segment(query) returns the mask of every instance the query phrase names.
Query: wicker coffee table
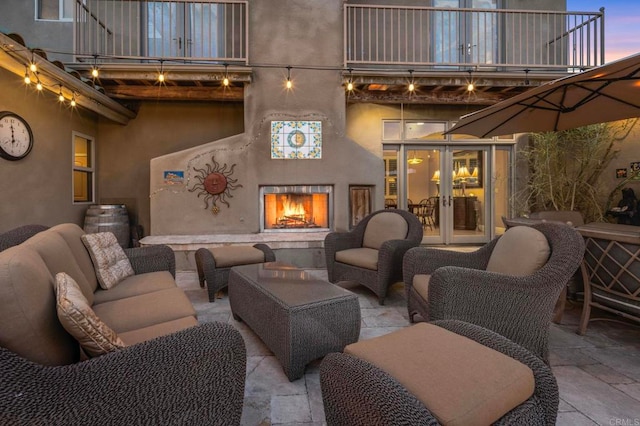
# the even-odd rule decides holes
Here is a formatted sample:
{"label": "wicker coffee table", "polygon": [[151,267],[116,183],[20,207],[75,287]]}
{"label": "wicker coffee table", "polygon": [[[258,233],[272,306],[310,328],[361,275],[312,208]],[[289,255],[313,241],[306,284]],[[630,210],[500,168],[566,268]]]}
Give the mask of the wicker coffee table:
{"label": "wicker coffee table", "polygon": [[306,364],[331,352],[342,351],[346,345],[358,341],[360,329],[360,310],[358,300],[356,295],[331,283],[311,277],[305,271],[281,262],[245,265],[231,268],[228,286],[228,294],[233,317],[246,323],[263,341],[277,358],[290,382],[303,376]]}

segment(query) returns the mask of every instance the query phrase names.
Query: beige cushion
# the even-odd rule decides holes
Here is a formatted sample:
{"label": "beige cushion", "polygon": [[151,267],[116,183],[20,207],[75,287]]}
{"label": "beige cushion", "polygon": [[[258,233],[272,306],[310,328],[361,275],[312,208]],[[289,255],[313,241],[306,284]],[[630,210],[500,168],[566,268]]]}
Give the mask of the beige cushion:
{"label": "beige cushion", "polygon": [[431,324],[421,323],[377,338],[361,341],[347,346],[344,352],[365,360],[390,374],[431,411],[441,424],[454,425],[485,425],[493,423],[533,395],[535,383],[532,371],[525,365],[499,352],[484,346],[472,340]]}
{"label": "beige cushion", "polygon": [[92,234],[84,234],[81,238],[89,252],[95,268],[97,278],[101,288],[106,289],[112,288],[125,278],[135,274],[130,262],[116,238],[114,234],[110,232],[101,232]]}
{"label": "beige cushion", "polygon": [[224,246],[210,249],[215,261],[215,266],[221,268],[249,264],[262,263],[265,261],[264,252],[254,247],[248,246]]}
{"label": "beige cushion", "polygon": [[186,317],[161,323],[119,334],[119,336],[126,345],[131,345],[147,341],[152,339],[158,337],[174,333],[190,327],[198,325],[198,320],[191,316]]}
{"label": "beige cushion", "polygon": [[162,290],[122,299],[98,304],[93,306],[95,313],[118,334],[189,316],[196,317],[196,313],[191,303],[183,291],[179,288],[175,288]]}
{"label": "beige cushion", "polygon": [[406,238],[408,233],[408,223],[402,216],[396,213],[388,212],[383,212],[373,216],[367,224],[364,235],[363,242],[363,247],[379,250],[384,242],[390,240],[402,240]]}
{"label": "beige cushion", "polygon": [[486,270],[503,274],[517,276],[522,276],[531,275],[544,266],[548,259],[551,251],[547,240],[544,234],[534,228],[526,226],[516,226],[507,230],[499,239],[491,254]]}
{"label": "beige cushion", "polygon": [[114,331],[99,319],[91,308],[75,281],[64,272],[56,274],[55,290],[58,318],[65,329],[77,340],[88,355],[94,357],[125,347],[123,342]]}
{"label": "beige cushion", "polygon": [[77,362],[79,357],[79,345],[62,326],[58,320],[56,311],[55,280],[40,255],[31,247],[22,244],[0,252],[0,300],[3,304],[0,308],[0,342],[3,347],[31,361],[45,365],[63,365]]}
{"label": "beige cushion", "polygon": [[378,264],[378,257],[379,253],[378,250],[369,248],[357,248],[353,249],[349,249],[336,252],[335,259],[338,262],[372,270],[377,270]]}
{"label": "beige cushion", "polygon": [[92,306],[107,302],[159,291],[176,287],[176,283],[170,272],[166,271],[156,271],[127,277],[116,286],[108,290],[99,288],[94,295],[94,302]]}
{"label": "beige cushion", "polygon": [[431,275],[422,274],[414,275],[412,285],[415,291],[420,295],[423,300],[428,301],[428,293],[429,283]]}

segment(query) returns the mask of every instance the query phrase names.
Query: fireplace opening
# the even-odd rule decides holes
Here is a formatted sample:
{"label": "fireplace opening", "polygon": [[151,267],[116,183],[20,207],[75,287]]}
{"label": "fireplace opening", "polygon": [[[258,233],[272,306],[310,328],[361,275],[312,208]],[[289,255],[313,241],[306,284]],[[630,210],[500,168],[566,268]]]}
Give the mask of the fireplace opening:
{"label": "fireplace opening", "polygon": [[318,231],[331,229],[331,214],[332,194],[331,187],[327,186],[270,186],[272,187],[261,187],[263,214],[261,226],[263,231]]}

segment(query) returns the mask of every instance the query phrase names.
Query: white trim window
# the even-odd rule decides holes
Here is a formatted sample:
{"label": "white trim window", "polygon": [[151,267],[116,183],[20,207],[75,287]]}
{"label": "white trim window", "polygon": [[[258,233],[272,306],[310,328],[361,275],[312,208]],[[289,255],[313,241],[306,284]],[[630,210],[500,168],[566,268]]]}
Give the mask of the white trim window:
{"label": "white trim window", "polygon": [[73,156],[72,161],[72,177],[73,203],[93,203],[95,190],[95,142],[92,137],[75,132],[73,132],[72,153]]}
{"label": "white trim window", "polygon": [[59,21],[72,21],[74,16],[74,6],[77,0],[35,0],[36,12],[36,20]]}

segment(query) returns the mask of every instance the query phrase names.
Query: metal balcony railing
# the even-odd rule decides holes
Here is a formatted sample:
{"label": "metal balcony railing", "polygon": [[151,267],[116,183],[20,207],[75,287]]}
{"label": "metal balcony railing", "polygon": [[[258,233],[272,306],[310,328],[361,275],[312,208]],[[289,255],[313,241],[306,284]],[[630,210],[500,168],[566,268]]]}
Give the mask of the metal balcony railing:
{"label": "metal balcony railing", "polygon": [[484,68],[507,69],[513,66],[522,69],[577,70],[600,65],[604,62],[604,10],[595,13],[492,9],[408,7],[344,4],[344,67],[381,66],[405,66],[441,69],[446,66],[456,69]]}
{"label": "metal balcony railing", "polygon": [[224,63],[248,63],[248,1],[186,1],[182,0],[166,1],[122,0],[76,0],[74,26],[74,38],[76,60],[84,60],[88,57],[99,58],[100,62],[124,60],[144,60],[150,58],[161,58],[166,60],[217,61]]}

